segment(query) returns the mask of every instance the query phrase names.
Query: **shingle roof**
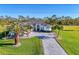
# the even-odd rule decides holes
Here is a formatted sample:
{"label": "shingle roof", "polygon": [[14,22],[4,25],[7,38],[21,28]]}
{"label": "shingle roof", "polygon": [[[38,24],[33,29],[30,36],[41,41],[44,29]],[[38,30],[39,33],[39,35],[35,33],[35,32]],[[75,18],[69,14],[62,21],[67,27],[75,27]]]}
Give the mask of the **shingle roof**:
{"label": "shingle roof", "polygon": [[51,26],[51,25],[44,22],[40,20],[32,20],[27,22],[22,22],[19,24],[26,25],[32,25],[37,24],[41,24],[45,26]]}

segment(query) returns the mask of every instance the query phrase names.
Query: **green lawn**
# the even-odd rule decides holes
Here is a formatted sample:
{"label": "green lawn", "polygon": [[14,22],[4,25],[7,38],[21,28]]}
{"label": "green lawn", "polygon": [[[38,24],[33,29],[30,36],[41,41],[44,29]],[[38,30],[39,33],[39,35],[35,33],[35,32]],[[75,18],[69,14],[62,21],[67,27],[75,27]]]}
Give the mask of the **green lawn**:
{"label": "green lawn", "polygon": [[28,39],[20,39],[21,43],[21,46],[17,48],[16,48],[11,45],[15,42],[14,41],[12,38],[12,40],[8,39],[10,40],[0,40],[0,54],[3,55],[39,55],[43,54],[42,41],[39,39],[35,37]]}
{"label": "green lawn", "polygon": [[60,44],[65,50],[69,55],[79,55],[79,31],[61,31],[60,36],[59,34],[60,38],[58,41]]}

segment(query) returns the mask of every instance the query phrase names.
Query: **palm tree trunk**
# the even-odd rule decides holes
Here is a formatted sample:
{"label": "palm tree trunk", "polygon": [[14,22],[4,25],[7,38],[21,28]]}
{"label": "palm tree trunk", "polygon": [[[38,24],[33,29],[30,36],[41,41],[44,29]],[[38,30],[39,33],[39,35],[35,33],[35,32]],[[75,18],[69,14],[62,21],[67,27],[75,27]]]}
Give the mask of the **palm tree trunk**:
{"label": "palm tree trunk", "polygon": [[20,43],[19,34],[17,32],[15,35],[15,47],[19,47],[21,44]]}

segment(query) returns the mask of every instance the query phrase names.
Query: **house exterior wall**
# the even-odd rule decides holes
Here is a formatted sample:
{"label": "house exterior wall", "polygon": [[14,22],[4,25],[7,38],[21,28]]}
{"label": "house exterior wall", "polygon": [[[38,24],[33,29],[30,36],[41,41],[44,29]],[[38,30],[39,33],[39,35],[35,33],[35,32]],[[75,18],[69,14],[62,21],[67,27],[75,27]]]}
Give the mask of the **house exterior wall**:
{"label": "house exterior wall", "polygon": [[51,31],[51,26],[45,26],[41,24],[35,24],[34,27],[34,31]]}
{"label": "house exterior wall", "polygon": [[44,29],[46,31],[51,31],[52,30],[51,27],[47,26],[45,26]]}

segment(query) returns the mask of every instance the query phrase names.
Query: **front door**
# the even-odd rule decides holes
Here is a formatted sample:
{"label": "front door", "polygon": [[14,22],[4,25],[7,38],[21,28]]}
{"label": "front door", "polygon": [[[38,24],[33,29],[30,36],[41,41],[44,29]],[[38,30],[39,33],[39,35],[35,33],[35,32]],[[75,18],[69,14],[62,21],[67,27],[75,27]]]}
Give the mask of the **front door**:
{"label": "front door", "polygon": [[41,26],[37,25],[37,31],[40,31],[40,27]]}

